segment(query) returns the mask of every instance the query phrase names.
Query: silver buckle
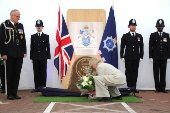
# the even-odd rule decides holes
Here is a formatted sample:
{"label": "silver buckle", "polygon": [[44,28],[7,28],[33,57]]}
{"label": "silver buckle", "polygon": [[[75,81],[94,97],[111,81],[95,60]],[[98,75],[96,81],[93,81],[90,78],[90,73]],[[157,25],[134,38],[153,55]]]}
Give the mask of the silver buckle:
{"label": "silver buckle", "polygon": [[16,39],[16,42],[19,43],[19,39]]}

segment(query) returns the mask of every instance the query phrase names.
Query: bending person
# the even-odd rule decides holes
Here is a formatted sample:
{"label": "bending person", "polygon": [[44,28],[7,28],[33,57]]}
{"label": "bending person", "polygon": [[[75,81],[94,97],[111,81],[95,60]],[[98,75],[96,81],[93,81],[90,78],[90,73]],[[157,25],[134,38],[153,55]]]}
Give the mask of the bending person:
{"label": "bending person", "polygon": [[124,85],[126,82],[126,78],[125,74],[124,74],[119,70],[110,64],[106,63],[102,63],[98,58],[94,57],[92,57],[89,61],[89,65],[93,67],[92,68],[96,69],[97,76],[94,76],[95,86],[96,93],[96,97],[104,97],[98,101],[101,102],[111,102],[113,97],[120,97],[121,95],[121,94],[117,87]]}

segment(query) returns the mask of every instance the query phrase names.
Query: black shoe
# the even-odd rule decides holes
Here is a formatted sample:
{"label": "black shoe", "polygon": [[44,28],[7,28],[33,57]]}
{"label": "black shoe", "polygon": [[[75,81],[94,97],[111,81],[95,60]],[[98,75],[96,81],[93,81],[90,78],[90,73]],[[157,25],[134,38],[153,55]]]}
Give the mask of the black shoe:
{"label": "black shoe", "polygon": [[112,98],[108,97],[104,97],[101,99],[97,101],[101,102],[112,102]]}
{"label": "black shoe", "polygon": [[139,93],[139,91],[135,88],[137,87],[128,87],[128,91],[129,90],[134,93]]}
{"label": "black shoe", "polygon": [[116,97],[112,97],[112,99],[122,100],[122,96],[118,96]]}
{"label": "black shoe", "polygon": [[161,92],[159,90],[155,90],[156,94],[157,93]]}
{"label": "black shoe", "polygon": [[16,99],[20,99],[22,98],[17,95],[15,95],[14,98]]}
{"label": "black shoe", "polygon": [[9,95],[8,97],[7,95],[7,99],[11,100],[15,100],[15,97],[13,95]]}
{"label": "black shoe", "polygon": [[168,91],[164,90],[163,89],[162,93],[168,93]]}
{"label": "black shoe", "polygon": [[34,89],[30,92],[32,93],[39,92],[37,89]]}
{"label": "black shoe", "polygon": [[2,90],[1,93],[5,93],[5,90]]}
{"label": "black shoe", "polygon": [[139,93],[139,91],[137,90],[135,90],[134,93]]}

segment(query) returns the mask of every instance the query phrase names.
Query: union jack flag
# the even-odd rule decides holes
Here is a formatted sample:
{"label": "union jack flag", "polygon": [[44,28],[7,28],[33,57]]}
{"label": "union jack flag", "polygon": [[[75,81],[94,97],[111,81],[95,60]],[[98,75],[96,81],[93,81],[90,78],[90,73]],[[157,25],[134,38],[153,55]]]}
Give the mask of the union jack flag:
{"label": "union jack flag", "polygon": [[54,55],[55,59],[54,60],[54,64],[58,71],[58,76],[59,74],[61,81],[63,78],[66,74],[67,69],[70,64],[74,49],[73,51],[73,47],[72,44],[68,31],[65,21],[65,20],[63,16],[60,11],[60,7],[59,6],[58,17],[58,26],[56,36],[56,41],[58,45],[57,46],[55,49],[55,53]]}

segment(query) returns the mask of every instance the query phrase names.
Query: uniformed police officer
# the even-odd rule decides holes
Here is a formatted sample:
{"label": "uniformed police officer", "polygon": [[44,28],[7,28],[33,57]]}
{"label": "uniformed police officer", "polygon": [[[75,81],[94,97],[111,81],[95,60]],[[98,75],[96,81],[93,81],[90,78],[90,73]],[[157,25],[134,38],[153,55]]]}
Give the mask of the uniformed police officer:
{"label": "uniformed police officer", "polygon": [[35,28],[36,26],[37,32],[38,33],[31,35],[31,45],[30,54],[30,58],[33,62],[34,77],[35,89],[34,89],[30,92],[34,93],[32,92],[38,92],[37,88],[41,86],[46,87],[47,69],[47,63],[51,58],[50,50],[49,35],[43,33],[42,30],[44,26],[43,27],[43,23],[42,20],[37,20],[36,23]]}
{"label": "uniformed police officer", "polygon": [[20,13],[19,11],[15,9],[10,12],[10,19],[2,23],[0,27],[0,39],[3,44],[0,46],[2,47],[1,52],[2,58],[6,60],[6,66],[7,88],[7,99],[12,100],[16,99],[20,99],[21,97],[18,96],[17,93],[20,77],[20,74],[23,62],[23,57],[26,57],[26,43],[24,29],[22,24],[18,22],[20,19]]}
{"label": "uniformed police officer", "polygon": [[130,89],[136,93],[140,93],[138,92],[140,91],[136,90],[136,85],[137,81],[138,73],[139,62],[143,59],[143,53],[144,55],[143,48],[143,39],[142,35],[135,32],[136,30],[136,25],[137,27],[136,21],[135,19],[131,19],[129,22],[128,29],[129,27],[130,31],[122,36],[121,40],[121,44],[120,53],[121,60],[125,62],[125,73],[126,77],[127,85]]}
{"label": "uniformed police officer", "polygon": [[163,19],[158,19],[156,23],[157,32],[151,33],[149,43],[149,57],[151,61],[152,63],[153,61],[153,69],[155,85],[155,92],[159,92],[168,93],[165,89],[166,85],[166,66],[168,61],[169,63],[170,55],[170,45],[169,34],[164,32],[163,33],[163,28],[165,27]]}

